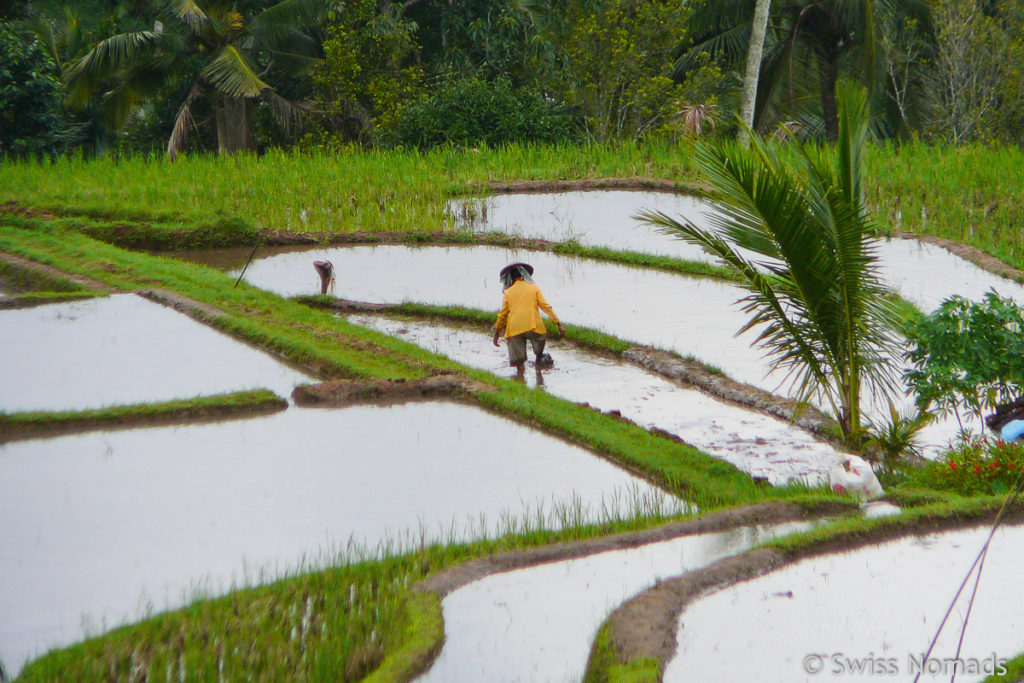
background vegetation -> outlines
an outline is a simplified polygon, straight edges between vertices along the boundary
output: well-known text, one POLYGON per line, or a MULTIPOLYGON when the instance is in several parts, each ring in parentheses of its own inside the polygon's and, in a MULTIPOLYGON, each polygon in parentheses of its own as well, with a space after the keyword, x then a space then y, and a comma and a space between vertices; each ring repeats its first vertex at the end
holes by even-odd
MULTIPOLYGON (((30 99, 44 114, 33 118, 31 135, 7 125, 0 134, 0 151, 8 156, 81 150, 88 154, 215 150, 226 152, 297 146, 413 146, 497 144, 508 142, 674 140, 696 135, 734 135, 755 3, 747 0, 490 0, 300 0, 225 2, 221 0, 72 0, 21 0, 6 8, 0 64, 0 93, 30 99), (35 79, 23 78, 26 61, 37 66, 35 79)), ((885 139, 1019 144, 1023 136, 1024 11, 1016 0, 858 0, 774 1, 770 3, 753 126, 763 133, 784 130, 806 138, 835 137, 835 83, 843 77, 860 81, 869 90, 875 129, 885 139)))

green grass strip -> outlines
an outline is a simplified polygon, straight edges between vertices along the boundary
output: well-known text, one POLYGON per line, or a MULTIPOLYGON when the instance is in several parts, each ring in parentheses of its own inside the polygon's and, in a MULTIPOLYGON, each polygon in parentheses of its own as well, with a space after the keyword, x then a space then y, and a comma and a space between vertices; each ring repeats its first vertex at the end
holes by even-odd
POLYGON ((86 290, 82 291, 71 291, 59 292, 47 291, 18 294, 4 298, 0 298, 0 308, 25 308, 54 303, 78 301, 108 296, 108 292, 101 292, 86 290))
MULTIPOLYGON (((870 534, 886 531, 897 533, 913 530, 917 532, 926 532, 931 529, 939 530, 954 522, 964 523, 977 519, 980 523, 1002 507, 1005 501, 1005 496, 983 496, 975 498, 951 497, 944 501, 905 510, 899 515, 875 518, 852 518, 842 519, 828 525, 774 539, 764 544, 764 547, 772 547, 791 557, 802 556, 812 549, 816 552, 829 551, 837 547, 844 547, 870 534)), ((1014 511, 1024 510, 1024 501, 1020 501, 1015 505, 1014 511)))
POLYGON ((114 406, 91 410, 58 412, 28 412, 0 413, 0 442, 39 436, 118 427, 131 427, 186 422, 217 420, 278 411, 287 408, 288 402, 267 390, 254 390, 156 403, 145 403, 114 406))
POLYGON ((41 293, 59 293, 67 295, 74 293, 87 296, 88 290, 80 285, 67 279, 50 276, 35 270, 21 268, 0 259, 0 280, 17 290, 41 293))
POLYGON ((610 623, 606 622, 599 630, 595 638, 586 670, 584 683, 659 683, 663 678, 659 661, 652 657, 639 658, 626 663, 621 663, 612 640, 610 623))
MULTIPOLYGON (((344 322, 327 311, 318 311, 243 284, 234 289, 232 279, 210 268, 127 251, 72 233, 53 234, 26 230, 0 235, 0 249, 17 252, 128 289, 144 285, 163 287, 218 307, 228 315, 211 321, 214 325, 329 376, 403 378, 422 376, 430 372, 457 370, 488 384, 496 380, 491 374, 468 369, 407 342, 344 322)), ((598 450, 621 463, 647 475, 706 508, 760 499, 764 496, 748 475, 725 463, 687 447, 546 394, 529 390, 517 383, 500 380, 501 391, 482 394, 478 400, 484 406, 598 450)), ((614 344, 609 336, 590 335, 590 343, 614 344)), ((622 342, 613 342, 619 350, 626 347, 622 342)))
POLYGON ((444 640, 444 627, 441 600, 436 594, 417 590, 408 591, 404 604, 402 634, 403 645, 391 653, 386 655, 380 666, 369 676, 365 679, 366 683, 404 683, 428 668, 442 648, 444 640))
POLYGON ((208 322, 223 330, 278 353, 294 363, 305 365, 330 377, 364 376, 397 378, 422 376, 429 367, 453 367, 445 360, 406 342, 341 321, 328 312, 315 311, 244 283, 234 286, 234 279, 210 268, 121 249, 72 232, 35 231, 27 230, 5 231, 0 234, 0 250, 20 255, 75 274, 87 276, 120 289, 158 288, 170 290, 221 309, 226 315, 208 322))

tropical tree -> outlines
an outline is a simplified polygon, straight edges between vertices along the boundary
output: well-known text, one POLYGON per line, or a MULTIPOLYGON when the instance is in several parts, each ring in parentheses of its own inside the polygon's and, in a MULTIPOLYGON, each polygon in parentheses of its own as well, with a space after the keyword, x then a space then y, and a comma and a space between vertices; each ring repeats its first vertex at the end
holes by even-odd
MULTIPOLYGON (((855 76, 870 90, 881 80, 878 35, 907 18, 927 18, 929 9, 927 0, 774 0, 760 80, 765 84, 759 90, 757 111, 761 114, 773 95, 783 91, 786 108, 792 110, 798 93, 817 91, 821 117, 827 138, 834 141, 838 134, 836 85, 844 66, 853 65, 848 75, 855 76)), ((684 74, 696 64, 701 55, 707 54, 731 64, 738 64, 747 53, 754 17, 755 3, 750 0, 705 0, 695 5, 689 29, 695 39, 686 45, 676 65, 677 74, 684 74)))
POLYGON ((161 16, 150 30, 132 31, 105 38, 68 66, 65 76, 70 83, 97 83, 113 78, 116 84, 103 94, 115 125, 121 125, 141 102, 183 82, 188 83, 166 149, 172 159, 181 150, 190 128, 194 126, 193 107, 198 98, 208 97, 213 109, 219 151, 223 153, 254 148, 252 109, 257 100, 265 101, 285 124, 293 123, 305 106, 281 97, 263 78, 276 69, 295 74, 313 65, 319 57, 319 44, 306 30, 319 24, 327 8, 327 0, 284 0, 268 7, 254 0, 210 0, 201 5, 193 0, 168 0, 161 16))
POLYGON ((643 213, 640 218, 688 242, 699 245, 733 271, 750 294, 740 301, 750 317, 739 333, 757 328, 756 344, 765 351, 774 366, 786 370, 801 401, 820 396, 837 416, 842 432, 851 445, 860 445, 864 432, 860 405, 865 386, 882 399, 893 391, 896 377, 886 360, 897 357, 894 313, 879 277, 871 236, 873 226, 861 193, 861 160, 868 129, 867 97, 864 90, 844 82, 838 95, 838 143, 834 154, 797 145, 782 149, 754 135, 749 150, 729 142, 698 146, 698 161, 720 210, 707 227, 659 213, 643 213))
POLYGON ((62 145, 62 130, 65 124, 61 104, 61 90, 56 67, 36 41, 25 41, 0 23, 0 160, 5 156, 51 156, 59 151, 62 145))
POLYGON ((535 8, 535 13, 546 15, 542 23, 541 37, 557 47, 558 78, 552 87, 555 97, 578 112, 587 137, 599 141, 617 139, 640 138, 672 123, 684 106, 686 92, 671 77, 673 47, 688 10, 686 4, 670 0, 598 0, 593 2, 550 2, 542 12, 535 8))

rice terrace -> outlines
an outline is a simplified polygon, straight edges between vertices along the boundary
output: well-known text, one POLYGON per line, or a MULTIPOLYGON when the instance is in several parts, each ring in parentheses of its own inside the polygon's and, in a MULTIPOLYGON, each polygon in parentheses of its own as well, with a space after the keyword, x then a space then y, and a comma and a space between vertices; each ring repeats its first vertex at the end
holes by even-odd
POLYGON ((1024 64, 1024 17, 1014 3, 932 2, 520 2, 362 1, 59 3, 18 0, 0 19, 0 682, 69 681, 1024 681, 1024 500, 1024 151, 1012 69, 1024 64), (950 73, 953 40, 973 41, 975 80, 950 73))

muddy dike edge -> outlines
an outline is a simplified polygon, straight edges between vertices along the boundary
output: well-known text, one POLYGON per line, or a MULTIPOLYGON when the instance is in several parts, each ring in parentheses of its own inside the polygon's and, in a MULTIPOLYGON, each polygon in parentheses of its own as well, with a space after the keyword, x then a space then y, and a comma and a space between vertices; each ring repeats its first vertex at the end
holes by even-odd
POLYGON ((850 514, 858 508, 852 501, 811 499, 805 502, 768 502, 720 510, 640 531, 621 533, 578 541, 508 551, 469 560, 442 570, 411 586, 403 609, 405 617, 404 645, 386 656, 380 667, 366 681, 377 683, 404 683, 427 671, 441 651, 445 637, 441 601, 448 594, 472 582, 493 574, 578 558, 609 551, 627 549, 686 536, 717 532, 752 524, 777 523, 813 518, 831 514, 850 514))
POLYGON ((270 414, 285 410, 288 406, 287 401, 268 390, 253 390, 192 399, 153 403, 113 406, 100 409, 58 413, 40 412, 0 413, 0 444, 20 440, 68 435, 90 431, 216 422, 270 414))
POLYGON ((304 407, 337 407, 365 403, 396 403, 440 398, 457 398, 481 391, 496 391, 494 387, 456 373, 440 373, 426 377, 411 379, 344 379, 297 386, 292 393, 292 398, 297 405, 304 407))
MULTIPOLYGON (((674 656, 678 644, 676 638, 679 620, 688 605, 711 593, 764 575, 808 558, 857 549, 909 536, 967 528, 993 522, 1004 502, 1003 498, 988 497, 984 499, 960 500, 921 507, 896 516, 870 519, 850 519, 771 541, 740 554, 720 560, 704 568, 667 579, 628 600, 613 611, 602 627, 592 649, 585 681, 661 682, 665 668, 674 656)), ((1019 523, 1024 519, 1024 501, 1019 501, 1008 513, 1006 519, 1019 523)))

